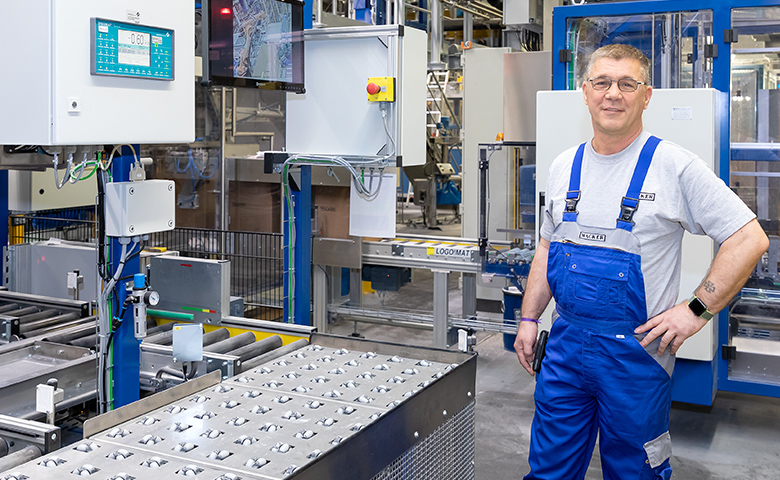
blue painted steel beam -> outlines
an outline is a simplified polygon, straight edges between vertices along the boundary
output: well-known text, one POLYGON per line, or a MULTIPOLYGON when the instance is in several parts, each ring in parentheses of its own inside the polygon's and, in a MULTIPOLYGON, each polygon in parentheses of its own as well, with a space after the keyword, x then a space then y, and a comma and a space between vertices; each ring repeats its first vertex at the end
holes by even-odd
MULTIPOLYGON (((140 342, 134 337, 133 320, 133 308, 128 308, 121 325, 114 336, 113 343, 113 408, 115 409, 133 402, 139 399, 140 391, 140 342)), ((115 156, 111 165, 112 181, 117 182, 129 181, 130 168, 133 161, 132 151, 128 147, 123 146, 119 157, 115 156)), ((115 272, 119 262, 121 246, 116 238, 111 238, 110 256, 111 260, 111 273, 115 272)), ((128 276, 140 272, 140 255, 125 264, 122 276, 128 276)), ((124 302, 126 295, 125 288, 127 281, 117 282, 116 291, 120 305, 124 302)), ((135 151, 140 153, 140 145, 133 145, 135 151)))
POLYGON ((313 26, 313 1, 305 1, 303 8, 304 21, 303 28, 306 29, 311 29, 313 26))
POLYGON ((741 161, 780 161, 780 147, 767 147, 769 148, 753 149, 749 149, 735 148, 731 149, 731 159, 741 161))

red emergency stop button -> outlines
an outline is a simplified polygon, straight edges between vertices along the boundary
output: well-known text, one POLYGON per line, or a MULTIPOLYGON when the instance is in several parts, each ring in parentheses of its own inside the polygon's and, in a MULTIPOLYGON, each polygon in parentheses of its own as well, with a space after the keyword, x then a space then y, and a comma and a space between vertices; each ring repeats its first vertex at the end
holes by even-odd
POLYGON ((378 85, 374 83, 369 83, 366 89, 369 95, 375 95, 381 91, 381 87, 378 85))

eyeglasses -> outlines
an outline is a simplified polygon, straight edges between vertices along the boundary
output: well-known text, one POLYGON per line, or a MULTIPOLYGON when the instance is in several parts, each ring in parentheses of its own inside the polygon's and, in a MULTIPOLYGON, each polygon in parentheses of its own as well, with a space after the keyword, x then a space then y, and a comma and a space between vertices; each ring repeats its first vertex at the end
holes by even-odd
POLYGON ((629 93, 636 92, 640 84, 641 85, 646 85, 646 83, 638 81, 630 77, 625 77, 617 80, 613 80, 604 76, 593 78, 588 80, 591 84, 593 89, 597 91, 605 91, 609 90, 614 82, 617 82, 618 88, 621 92, 629 93))

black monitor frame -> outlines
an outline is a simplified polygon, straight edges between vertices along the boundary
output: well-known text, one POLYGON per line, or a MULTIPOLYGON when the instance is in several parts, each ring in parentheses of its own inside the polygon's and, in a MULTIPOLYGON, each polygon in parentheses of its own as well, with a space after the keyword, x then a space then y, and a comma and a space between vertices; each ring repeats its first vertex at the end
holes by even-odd
POLYGON ((202 86, 222 86, 255 88, 288 91, 298 93, 305 93, 304 80, 303 8, 304 2, 300 0, 271 0, 280 3, 292 4, 292 41, 293 80, 289 82, 267 79, 235 76, 216 73, 233 68, 232 46, 233 20, 233 0, 203 0, 202 5, 202 38, 204 42, 202 55, 203 67, 202 86), (226 60, 221 59, 223 51, 227 49, 230 44, 229 68, 225 64, 226 60), (220 11, 224 8, 230 8, 229 23, 224 19, 220 11))

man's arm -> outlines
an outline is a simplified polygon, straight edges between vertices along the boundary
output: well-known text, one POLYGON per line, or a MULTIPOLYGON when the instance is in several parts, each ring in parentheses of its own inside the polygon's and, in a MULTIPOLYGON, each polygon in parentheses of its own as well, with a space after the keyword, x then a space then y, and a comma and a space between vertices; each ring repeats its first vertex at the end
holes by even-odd
MULTIPOLYGON (((550 242, 541 237, 532 262, 522 305, 522 317, 538 319, 544 311, 552 296, 547 280, 547 265, 550 242)), ((537 338, 538 325, 533 322, 519 322, 518 331, 514 347, 521 364, 529 374, 533 375, 532 363, 534 358, 534 351, 537 338)))
MULTIPOLYGON (((704 280, 695 293, 704 303, 711 312, 715 313, 724 308, 745 283, 763 253, 767 250, 769 243, 766 235, 757 220, 753 219, 723 242, 704 280)), ((635 330, 637 334, 650 331, 641 343, 644 348, 661 335, 662 337, 657 354, 662 354, 671 342, 671 354, 676 353, 685 340, 703 328, 707 321, 694 315, 685 301, 653 318, 635 330)))

